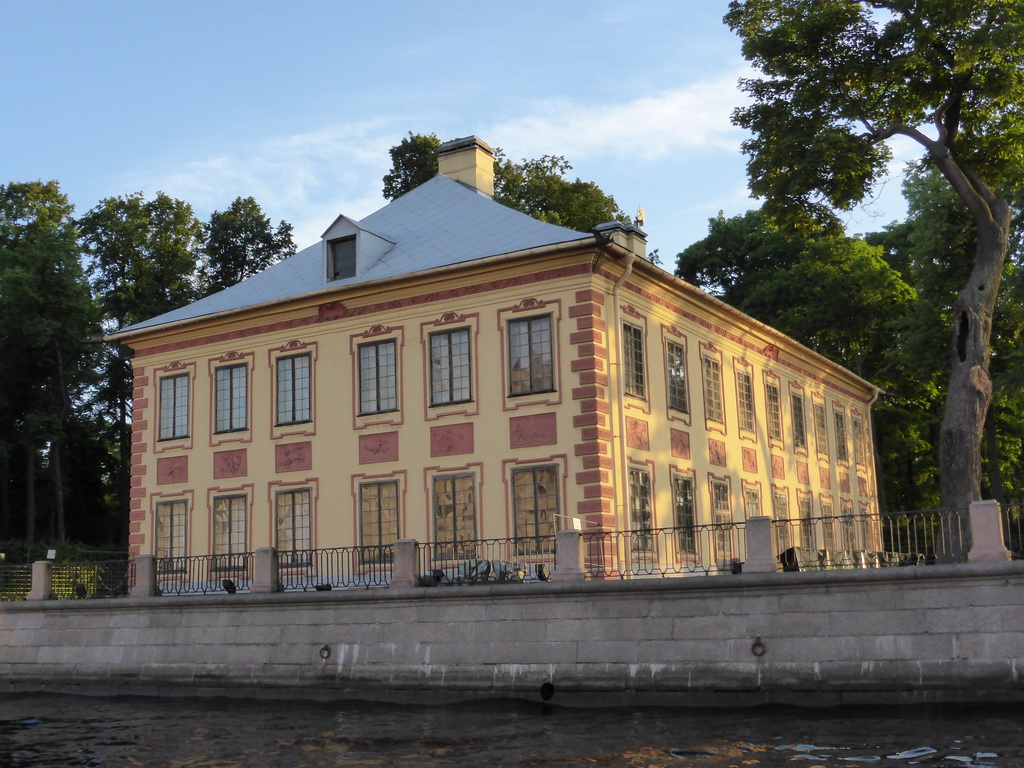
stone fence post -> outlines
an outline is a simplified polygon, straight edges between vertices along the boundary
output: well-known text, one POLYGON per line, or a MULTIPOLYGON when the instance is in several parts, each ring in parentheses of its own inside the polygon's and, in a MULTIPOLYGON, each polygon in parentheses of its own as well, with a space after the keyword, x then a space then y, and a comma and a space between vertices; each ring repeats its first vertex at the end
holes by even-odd
POLYGON ((771 524, 772 520, 769 516, 755 516, 747 519, 745 527, 747 552, 743 568, 743 573, 775 573, 778 569, 778 565, 773 555, 771 524))
POLYGON ((26 596, 26 600, 32 601, 43 600, 51 600, 56 599, 52 589, 52 562, 47 560, 43 561, 37 561, 32 564, 31 584, 31 588, 26 596))
POLYGON ((135 578, 128 597, 153 597, 159 594, 157 586, 157 558, 153 555, 140 555, 135 558, 135 578))
POLYGON ((994 500, 984 500, 971 503, 969 509, 971 540, 971 547, 968 553, 968 562, 989 562, 1008 561, 1012 556, 1005 546, 1004 541, 1001 510, 998 502, 994 500))
POLYGON ((418 562, 418 541, 413 539, 403 539, 395 542, 393 549, 393 571, 389 586, 395 588, 420 586, 418 562))
POLYGON ((584 555, 582 541, 582 532, 575 530, 559 530, 556 534, 556 556, 554 572, 551 578, 555 581, 582 581, 586 579, 587 574, 584 568, 584 555))
POLYGON ((249 590, 253 593, 270 593, 284 591, 279 578, 279 561, 278 552, 275 547, 263 547, 256 550, 254 558, 254 569, 253 580, 249 590))

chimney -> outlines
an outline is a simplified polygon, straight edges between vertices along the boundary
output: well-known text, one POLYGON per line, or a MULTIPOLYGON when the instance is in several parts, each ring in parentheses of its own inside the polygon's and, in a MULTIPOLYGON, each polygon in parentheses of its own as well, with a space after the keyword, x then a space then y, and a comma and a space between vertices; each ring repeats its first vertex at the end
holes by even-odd
POLYGON ((483 141, 474 135, 449 141, 441 145, 438 150, 439 172, 447 177, 462 183, 489 197, 494 196, 494 151, 483 141))

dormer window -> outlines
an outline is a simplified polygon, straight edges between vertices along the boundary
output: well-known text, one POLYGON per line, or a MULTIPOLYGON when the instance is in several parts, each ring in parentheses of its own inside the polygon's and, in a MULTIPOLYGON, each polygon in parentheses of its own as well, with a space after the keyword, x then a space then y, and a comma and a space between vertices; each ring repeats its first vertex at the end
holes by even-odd
POLYGON ((354 277, 356 273, 356 236, 353 235, 329 241, 330 271, 330 280, 336 280, 354 277))

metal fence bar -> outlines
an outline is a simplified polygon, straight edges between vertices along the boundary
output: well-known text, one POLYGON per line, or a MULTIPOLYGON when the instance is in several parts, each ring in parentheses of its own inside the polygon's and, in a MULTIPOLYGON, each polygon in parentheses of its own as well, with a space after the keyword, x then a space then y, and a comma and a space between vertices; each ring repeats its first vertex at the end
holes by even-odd
POLYGON ((205 555, 157 559, 157 586, 163 595, 186 595, 222 593, 248 592, 252 579, 254 556, 252 552, 226 555, 205 555))
POLYGON ((0 565, 0 602, 24 601, 31 589, 32 573, 32 565, 0 565))
POLYGON ((746 555, 745 523, 721 523, 680 528, 647 529, 630 531, 601 531, 584 533, 584 567, 592 578, 617 579, 740 572, 746 555))
POLYGON ((425 585, 444 585, 492 582, 533 582, 548 581, 555 568, 556 536, 538 536, 526 538, 507 538, 468 540, 452 543, 436 542, 419 544, 417 555, 421 583, 425 585))
POLYGON ((126 597, 134 582, 134 560, 119 559, 104 561, 87 561, 67 563, 54 563, 52 569, 52 590, 56 599, 84 599, 126 597))
POLYGON ((285 591, 327 591, 339 589, 380 587, 389 585, 393 572, 393 548, 389 546, 373 547, 344 547, 324 549, 295 550, 278 553, 278 577, 285 591))
POLYGON ((1024 505, 1012 504, 1002 506, 1001 511, 1003 522, 1004 542, 1006 547, 1010 552, 1013 559, 1024 559, 1024 505))

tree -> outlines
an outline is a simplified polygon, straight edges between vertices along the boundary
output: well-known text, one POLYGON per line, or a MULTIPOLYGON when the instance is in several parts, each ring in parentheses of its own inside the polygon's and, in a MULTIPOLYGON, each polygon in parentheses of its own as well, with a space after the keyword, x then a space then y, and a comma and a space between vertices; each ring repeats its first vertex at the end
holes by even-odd
MULTIPOLYGON (((541 158, 514 163, 506 158, 501 149, 496 149, 494 167, 495 201, 544 221, 579 231, 588 231, 599 224, 613 220, 629 221, 629 217, 620 210, 613 197, 606 195, 594 182, 585 182, 578 178, 571 182, 564 176, 572 167, 563 156, 546 155, 541 158)), ((426 135, 409 133, 408 137, 391 149, 392 169, 384 178, 384 197, 391 200, 427 181, 438 173, 437 149, 442 144, 435 134, 426 135)))
MULTIPOLYGON (((146 200, 141 193, 105 199, 81 218, 79 224, 86 252, 91 259, 92 280, 106 331, 115 331, 187 304, 197 297, 197 255, 202 229, 189 204, 161 193, 152 200, 146 200)), ((129 349, 120 345, 105 350, 95 408, 110 431, 103 436, 117 454, 116 484, 119 509, 129 509, 131 441, 130 429, 133 375, 129 349)))
POLYGON ((960 510, 981 496, 981 438, 992 391, 989 369, 992 319, 1007 253, 1011 214, 1004 190, 1024 179, 1024 76, 1024 49, 1018 44, 1024 33, 1024 0, 871 0, 732 0, 725 21, 743 40, 743 54, 766 76, 741 82, 754 103, 735 111, 734 123, 753 132, 744 143, 752 192, 766 199, 765 210, 798 227, 814 221, 835 227, 834 209, 848 209, 867 195, 890 159, 889 139, 900 135, 918 143, 972 218, 977 230, 977 244, 969 275, 957 297, 953 313, 949 379, 940 440, 942 505, 960 510))
POLYGON ((87 341, 97 327, 89 287, 80 264, 73 208, 55 180, 0 185, 0 344, 5 352, 0 367, 0 481, 0 536, 7 538, 11 528, 11 480, 20 475, 21 497, 17 506, 24 511, 23 530, 27 543, 35 538, 39 506, 50 509, 51 535, 61 541, 65 536, 65 498, 66 472, 63 448, 73 407, 89 380, 91 349, 87 341), (36 494, 42 470, 48 471, 51 497, 45 501, 36 494))
POLYGON ((296 253, 296 247, 292 238, 292 225, 282 220, 275 230, 253 197, 237 197, 225 211, 213 211, 209 221, 202 226, 202 250, 205 260, 202 277, 203 293, 208 295, 233 285, 296 253))

